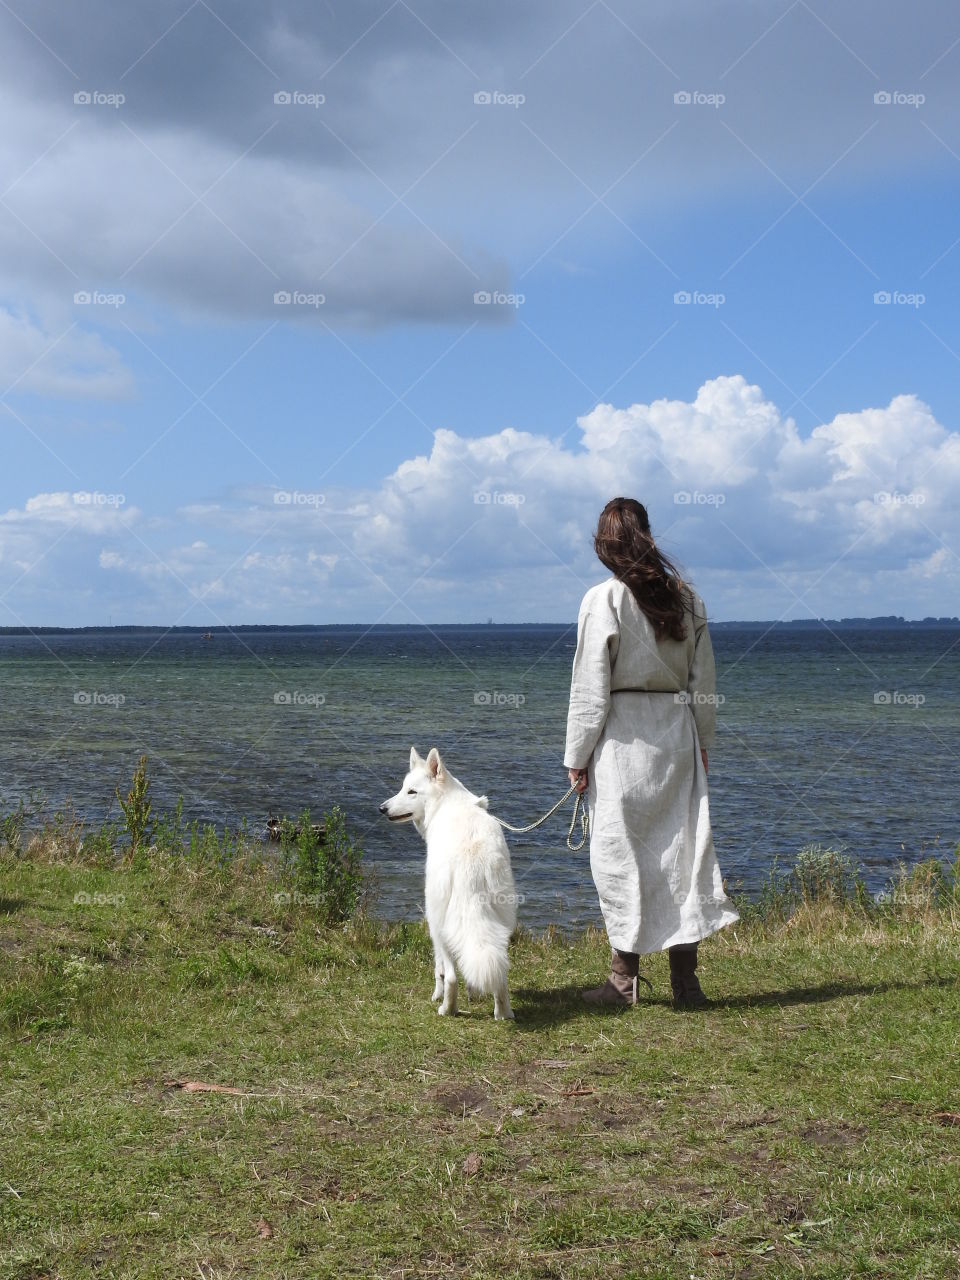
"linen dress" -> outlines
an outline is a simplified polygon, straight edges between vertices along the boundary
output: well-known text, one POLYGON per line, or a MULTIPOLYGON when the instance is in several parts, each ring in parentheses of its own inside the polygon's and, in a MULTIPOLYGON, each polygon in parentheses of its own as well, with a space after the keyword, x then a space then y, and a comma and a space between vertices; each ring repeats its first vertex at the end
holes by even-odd
POLYGON ((589 770, 590 861, 610 944, 619 951, 643 954, 698 941, 739 919, 724 891, 710 826, 707 778, 699 750, 712 746, 715 732, 715 664, 702 600, 691 591, 684 641, 657 638, 627 585, 612 577, 588 591, 580 607, 566 735, 565 767, 589 770))

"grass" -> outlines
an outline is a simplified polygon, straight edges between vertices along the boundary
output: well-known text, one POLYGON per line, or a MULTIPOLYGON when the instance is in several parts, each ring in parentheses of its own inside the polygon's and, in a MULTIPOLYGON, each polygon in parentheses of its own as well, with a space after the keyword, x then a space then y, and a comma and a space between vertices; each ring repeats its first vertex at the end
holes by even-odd
POLYGON ((960 900, 953 872, 927 863, 879 907, 852 892, 830 851, 815 851, 769 886, 764 906, 701 947, 701 978, 715 1004, 700 1014, 670 1008, 665 955, 644 967, 655 988, 634 1011, 595 1013, 580 1004, 578 989, 605 976, 607 953, 602 935, 518 937, 511 952, 515 1025, 494 1023, 490 1000, 476 1000, 454 1021, 434 1013, 429 942, 422 927, 358 919, 331 927, 266 864, 158 854, 119 866, 61 836, 0 855, 0 1274, 3 1280, 96 1277, 636 1277, 956 1277, 960 1264, 955 1208, 960 1199, 960 900), (239 1094, 187 1092, 189 1080, 233 1087, 239 1094))

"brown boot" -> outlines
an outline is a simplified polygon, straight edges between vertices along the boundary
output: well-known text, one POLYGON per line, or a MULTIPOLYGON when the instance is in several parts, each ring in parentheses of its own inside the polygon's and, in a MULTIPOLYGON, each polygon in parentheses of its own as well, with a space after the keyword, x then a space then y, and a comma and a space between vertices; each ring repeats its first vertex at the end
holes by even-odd
POLYGON ((698 961, 697 944, 691 944, 669 948, 670 977, 674 1008, 679 1009, 689 1009, 702 1008, 709 1003, 700 985, 695 973, 698 961))
POLYGON ((590 1005, 631 1007, 637 1005, 637 985, 640 955, 612 950, 611 974, 603 986, 582 992, 582 999, 590 1005))

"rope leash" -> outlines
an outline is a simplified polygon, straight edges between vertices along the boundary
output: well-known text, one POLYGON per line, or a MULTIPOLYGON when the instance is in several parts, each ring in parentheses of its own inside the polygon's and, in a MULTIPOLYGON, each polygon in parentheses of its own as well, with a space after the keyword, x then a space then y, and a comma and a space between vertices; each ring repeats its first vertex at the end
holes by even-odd
MULTIPOLYGON (((580 812, 584 793, 577 793, 570 825, 566 838, 567 847, 574 852, 582 850, 586 842, 589 831, 589 815, 587 810, 580 812), (572 844, 572 838, 579 814, 581 829, 581 836, 578 844, 572 844)), ((575 783, 554 806, 544 815, 530 824, 522 827, 513 826, 495 815, 491 815, 505 829, 516 834, 524 834, 540 827, 559 810, 576 790, 575 783)), ((638 983, 643 982, 653 994, 653 984, 639 972, 634 980, 633 997, 634 1004, 638 1003, 638 983)))
MULTIPOLYGON (((589 831, 589 814, 585 807, 581 812, 584 793, 577 793, 571 821, 566 840, 567 846, 571 851, 577 852, 584 848, 589 831), (581 834, 579 843, 573 844, 572 839, 579 815, 581 834)), ((507 830, 515 834, 523 834, 539 828, 561 808, 576 790, 575 783, 550 810, 540 818, 525 826, 514 826, 493 815, 498 823, 507 830)))

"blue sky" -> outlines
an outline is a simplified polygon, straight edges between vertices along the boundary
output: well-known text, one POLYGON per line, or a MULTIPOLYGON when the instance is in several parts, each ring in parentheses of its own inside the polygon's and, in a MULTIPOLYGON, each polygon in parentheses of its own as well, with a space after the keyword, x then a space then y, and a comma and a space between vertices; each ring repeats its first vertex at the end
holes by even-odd
POLYGON ((960 455, 960 220, 960 12, 948 5, 761 3, 546 4, 328 3, 127 5, 122 22, 99 0, 70 8, 39 0, 27 14, 4 10, 2 187, 0 624, 191 623, 573 619, 583 589, 603 575, 589 548, 596 511, 616 491, 647 501, 658 537, 692 574, 715 618, 957 613, 960 455), (324 296, 321 305, 275 303, 280 291, 324 296), (514 303, 476 304, 478 290, 512 296, 514 303))

